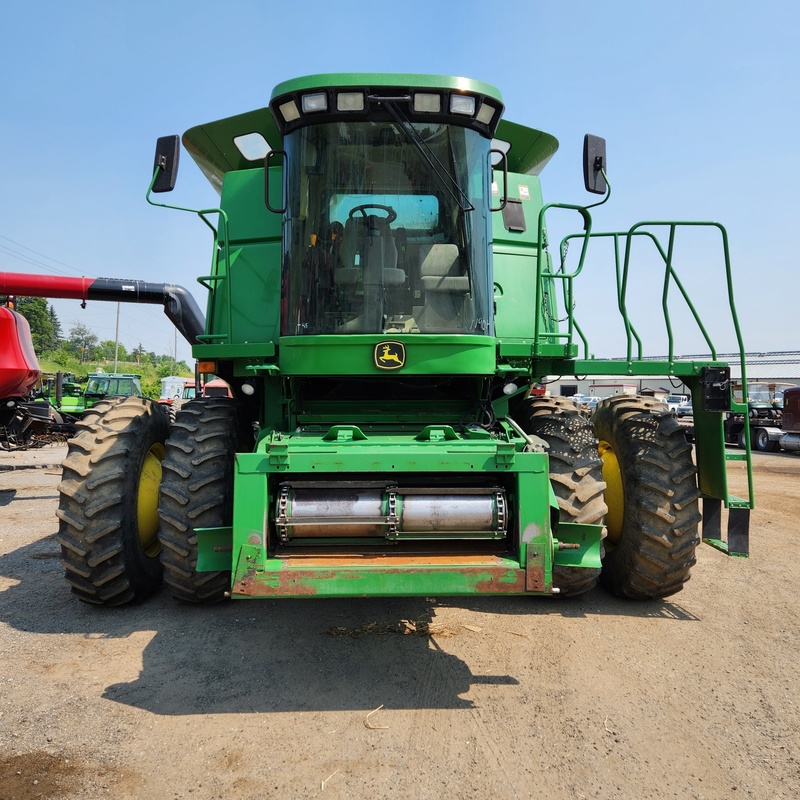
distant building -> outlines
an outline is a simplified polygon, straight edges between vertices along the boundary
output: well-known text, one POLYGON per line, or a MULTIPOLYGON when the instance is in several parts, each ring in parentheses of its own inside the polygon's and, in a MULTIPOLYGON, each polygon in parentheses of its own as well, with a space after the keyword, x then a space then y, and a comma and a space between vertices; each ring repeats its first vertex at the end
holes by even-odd
MULTIPOLYGON (((688 394, 688 389, 679 378, 657 377, 640 378, 622 377, 616 380, 611 376, 586 376, 550 379, 546 385, 551 396, 567 396, 578 395, 604 397, 620 394, 644 394, 662 398, 671 394, 688 394)), ((800 384, 800 351, 747 353, 745 357, 745 371, 748 382, 754 380, 800 384)), ((721 353, 716 357, 730 364, 732 382, 740 381, 742 372, 738 353, 721 353)), ((710 360, 710 354, 679 356, 676 360, 710 360)), ((667 360, 664 355, 648 360, 667 360)))

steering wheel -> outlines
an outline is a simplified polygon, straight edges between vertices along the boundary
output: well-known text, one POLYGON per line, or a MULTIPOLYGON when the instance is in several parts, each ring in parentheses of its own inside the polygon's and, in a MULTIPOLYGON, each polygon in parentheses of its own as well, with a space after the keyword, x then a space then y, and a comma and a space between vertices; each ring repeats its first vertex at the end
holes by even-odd
POLYGON ((389 224, 396 220, 397 216, 397 212, 390 206, 370 203, 354 207, 349 213, 349 218, 353 218, 359 211, 365 219, 368 217, 367 210, 370 209, 376 209, 385 211, 387 215, 384 219, 389 224))

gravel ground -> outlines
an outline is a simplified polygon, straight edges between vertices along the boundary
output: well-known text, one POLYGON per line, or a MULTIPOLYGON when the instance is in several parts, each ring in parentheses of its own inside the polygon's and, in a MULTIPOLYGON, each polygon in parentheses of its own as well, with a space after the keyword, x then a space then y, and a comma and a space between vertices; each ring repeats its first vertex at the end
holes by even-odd
MULTIPOLYGON (((209 608, 179 606, 164 591, 133 609, 95 609, 75 601, 62 577, 54 516, 63 446, 0 456, 0 800, 219 798, 546 798, 550 800, 797 798, 800 781, 800 681, 797 668, 800 610, 797 543, 800 532, 800 457, 782 453, 755 454, 757 507, 751 519, 752 558, 730 558, 701 546, 692 579, 682 593, 662 602, 626 603, 597 590, 576 601, 523 598, 426 598, 370 600, 233 602, 209 608)), ((733 491, 744 494, 742 465, 731 465, 733 491)))

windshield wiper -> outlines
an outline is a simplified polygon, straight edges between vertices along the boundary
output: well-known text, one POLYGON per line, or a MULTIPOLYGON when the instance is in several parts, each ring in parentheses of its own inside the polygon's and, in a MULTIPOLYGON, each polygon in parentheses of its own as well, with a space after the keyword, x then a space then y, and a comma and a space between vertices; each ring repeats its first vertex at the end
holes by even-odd
POLYGON ((408 140, 414 145, 430 168, 432 173, 443 189, 449 193, 452 198, 463 212, 476 210, 469 199, 457 182, 427 144, 419 135, 409 120, 400 110, 391 99, 374 96, 370 96, 369 99, 383 104, 395 120, 398 126, 408 140))

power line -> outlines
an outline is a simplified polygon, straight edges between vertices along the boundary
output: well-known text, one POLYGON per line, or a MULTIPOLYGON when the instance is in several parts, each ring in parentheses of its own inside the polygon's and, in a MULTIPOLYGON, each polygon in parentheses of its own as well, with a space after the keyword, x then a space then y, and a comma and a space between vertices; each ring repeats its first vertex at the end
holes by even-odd
MULTIPOLYGON (((82 276, 87 275, 91 277, 97 277, 85 271, 79 270, 65 263, 37 251, 6 236, 0 234, 1 238, 25 250, 49 261, 59 265, 74 273, 82 276)), ((4 252, 22 261, 41 268, 62 274, 66 274, 63 271, 49 264, 45 264, 13 249, 0 244, 0 251, 4 252)))

